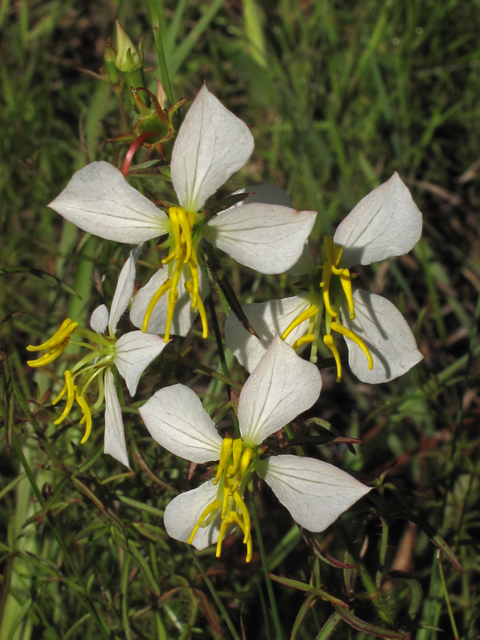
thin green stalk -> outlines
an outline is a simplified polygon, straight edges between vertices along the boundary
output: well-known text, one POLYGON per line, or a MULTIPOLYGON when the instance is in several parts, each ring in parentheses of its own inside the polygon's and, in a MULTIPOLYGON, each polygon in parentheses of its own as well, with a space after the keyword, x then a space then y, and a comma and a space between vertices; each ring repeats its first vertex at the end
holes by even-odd
POLYGON ((443 588, 449 616, 455 640, 459 640, 459 636, 454 617, 448 593, 442 565, 440 556, 441 552, 437 550, 437 557, 441 580, 443 588))
POLYGON ((202 576, 218 608, 234 639, 235 640, 240 640, 240 638, 236 631, 232 621, 223 603, 218 595, 214 586, 201 564, 199 559, 189 544, 187 548, 202 576))
MULTIPOLYGON (((81 575, 77 567, 70 556, 67 546, 60 530, 52 513, 48 512, 46 516, 59 546, 61 548, 67 563, 75 577, 77 583, 81 588, 83 592, 83 603, 97 624, 103 638, 107 640, 111 640, 111 634, 105 622, 98 612, 86 589, 81 575)), ((39 504, 43 507, 45 502, 43 496, 36 483, 35 479, 21 448, 21 447, 14 433, 12 441, 17 454, 26 473, 39 504)))
MULTIPOLYGON (((221 335, 212 294, 211 290, 207 297, 206 301, 209 309, 218 351, 221 363, 223 374, 226 378, 230 377, 224 351, 221 335)), ((228 401, 230 401, 231 397, 231 390, 230 385, 226 384, 227 389, 228 401)))
POLYGON ((156 51, 159 64, 161 77, 164 88, 171 105, 173 105, 173 96, 168 73, 161 33, 160 2, 157 0, 147 0, 147 8, 154 38, 156 51))
POLYGON ((258 545, 264 574, 265 581, 270 602, 272 615, 276 632, 276 640, 284 640, 283 628, 280 621, 272 584, 268 572, 268 565, 258 515, 257 508, 256 510, 255 496, 250 495, 250 510, 253 516, 258 545))

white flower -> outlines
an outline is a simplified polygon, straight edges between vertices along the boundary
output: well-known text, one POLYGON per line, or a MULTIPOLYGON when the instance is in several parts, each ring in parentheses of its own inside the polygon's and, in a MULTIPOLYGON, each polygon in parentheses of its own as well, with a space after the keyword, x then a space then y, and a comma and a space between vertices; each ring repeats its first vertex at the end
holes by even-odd
POLYGON ((76 333, 96 346, 91 346, 84 342, 80 344, 90 349, 90 353, 79 361, 72 369, 65 372, 65 383, 62 390, 52 404, 58 403, 63 396, 68 395, 64 411, 54 424, 60 424, 69 415, 75 400, 81 408, 83 413, 82 423, 86 424, 85 434, 80 443, 85 443, 90 435, 92 424, 91 412, 86 397, 87 388, 96 378, 99 382, 99 396, 93 408, 98 408, 105 398, 105 442, 104 451, 128 467, 129 465, 121 409, 115 388, 114 378, 111 368, 115 366, 125 381, 131 397, 135 395, 139 380, 146 367, 159 355, 165 346, 165 342, 157 336, 135 331, 124 334, 117 340, 115 336, 118 323, 121 316, 127 308, 134 290, 135 265, 141 246, 133 251, 123 267, 118 280, 110 312, 104 304, 96 308, 92 314, 90 322, 93 332, 79 327, 68 319, 50 340, 38 346, 28 347, 29 351, 47 350, 47 354, 36 360, 28 361, 29 366, 36 367, 45 365, 60 355, 69 342, 72 334, 76 333), (102 335, 108 328, 108 335, 102 335), (104 373, 103 384, 101 377, 104 373))
POLYGON ((247 549, 247 562, 251 559, 252 549, 249 515, 243 497, 244 491, 254 471, 258 473, 270 486, 280 501, 290 512, 298 524, 316 532, 323 531, 344 511, 369 491, 367 487, 333 466, 315 459, 286 455, 275 456, 261 460, 258 448, 261 443, 315 403, 321 390, 321 378, 318 370, 314 365, 299 358, 292 349, 277 336, 241 390, 238 407, 240 438, 221 438, 197 396, 191 389, 181 385, 176 385, 159 390, 139 411, 151 435, 156 441, 174 454, 196 463, 219 461, 216 478, 173 499, 166 508, 164 519, 166 530, 172 538, 192 544, 199 550, 217 542, 217 558, 220 554, 223 538, 239 526, 242 531, 247 549))
POLYGON ((316 213, 311 211, 297 212, 287 206, 254 202, 228 210, 205 223, 203 214, 199 213, 206 201, 229 177, 246 163, 253 150, 253 138, 246 124, 226 109, 204 86, 199 92, 180 127, 171 157, 171 178, 180 206, 170 208, 168 216, 127 183, 120 171, 105 162, 94 162, 75 174, 65 189, 49 206, 84 230, 106 239, 129 243, 137 243, 169 233, 170 255, 162 261, 168 266, 150 287, 149 292, 133 304, 132 321, 143 330, 164 333, 167 341, 173 325, 183 334, 197 311, 201 315, 204 337, 209 332, 201 294, 203 288, 196 251, 202 237, 228 253, 240 263, 267 274, 282 273, 295 264, 300 256, 304 243, 314 224, 316 213), (169 298, 165 309, 158 310, 153 328, 148 324, 155 307, 164 296, 169 298), (191 315, 183 299, 191 300, 191 315), (179 284, 181 278, 186 291, 179 284), (149 294, 156 287, 154 295, 149 294))
POLYGON ((422 217, 408 190, 396 172, 390 179, 363 198, 338 227, 334 236, 324 237, 323 266, 317 267, 303 257, 301 263, 307 276, 305 284, 309 291, 299 296, 257 304, 245 305, 244 311, 261 340, 248 333, 233 314, 228 317, 225 330, 227 344, 243 366, 252 371, 262 356, 276 332, 297 349, 312 341, 312 361, 316 361, 319 334, 323 333, 323 340, 335 357, 337 364, 337 379, 341 378, 341 363, 333 335, 337 333, 344 336, 348 347, 350 368, 359 379, 368 383, 386 382, 401 376, 423 358, 416 345, 415 339, 403 316, 393 304, 383 297, 360 290, 352 291, 349 269, 356 264, 366 265, 389 257, 402 255, 410 251, 421 237, 422 217), (324 329, 320 326, 324 316, 324 329))

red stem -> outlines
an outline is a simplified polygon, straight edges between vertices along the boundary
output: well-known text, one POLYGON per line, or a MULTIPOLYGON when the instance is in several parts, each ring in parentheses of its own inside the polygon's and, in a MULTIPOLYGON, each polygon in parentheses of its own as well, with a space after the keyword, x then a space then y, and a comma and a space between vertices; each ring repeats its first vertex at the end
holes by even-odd
POLYGON ((144 133, 137 137, 135 141, 132 143, 127 152, 121 171, 126 178, 134 155, 139 146, 148 138, 158 136, 158 133, 150 131, 144 133))

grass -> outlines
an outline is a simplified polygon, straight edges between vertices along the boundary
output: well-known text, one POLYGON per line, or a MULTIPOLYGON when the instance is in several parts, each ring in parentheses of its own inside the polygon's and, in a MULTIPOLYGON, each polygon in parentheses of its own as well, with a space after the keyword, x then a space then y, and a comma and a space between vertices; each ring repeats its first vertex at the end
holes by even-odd
MULTIPOLYGON (((220 195, 255 182, 275 182, 287 190, 297 208, 319 210, 312 245, 318 249, 321 235, 330 231, 365 194, 398 170, 424 214, 424 237, 410 255, 360 271, 359 284, 394 300, 412 325, 425 361, 400 379, 373 388, 348 375, 336 386, 331 368, 323 370, 324 387, 314 415, 328 421, 339 435, 362 439, 354 455, 343 445, 309 445, 308 453, 347 469, 378 488, 321 535, 299 530, 267 489, 254 496, 271 582, 265 580, 258 545, 250 565, 244 564, 241 541, 230 538, 217 561, 211 548, 198 553, 168 538, 163 528, 162 511, 175 494, 190 487, 187 464, 150 443, 136 410, 159 387, 179 380, 192 386, 215 413, 226 403, 225 383, 196 370, 159 359, 142 380, 139 396, 124 409, 134 475, 103 454, 103 411, 95 414, 92 438, 82 447, 76 420, 55 428, 49 388, 56 394, 61 364, 33 373, 26 365, 25 346, 51 332, 67 315, 86 324, 91 311, 104 300, 110 304, 118 272, 130 248, 88 237, 46 207, 77 169, 96 158, 117 162, 117 150, 105 140, 123 132, 116 93, 79 69, 99 70, 105 45, 117 16, 135 42, 143 36, 149 87, 161 74, 146 4, 141 2, 1 1, 0 6, 0 129, 1 251, 0 324, 1 360, 0 449, 2 476, 0 483, 0 640, 74 640, 78 638, 240 638, 313 640, 382 637, 427 640, 444 637, 478 638, 479 414, 479 195, 476 162, 480 156, 478 87, 480 80, 479 19, 477 2, 345 2, 276 0, 231 2, 151 2, 163 45, 173 98, 193 98, 204 81, 221 101, 252 127, 256 146, 252 159, 220 195), (347 602, 348 614, 331 599, 347 602)), ((248 273, 222 256, 222 263, 242 303, 291 293, 292 279, 248 273)), ((221 372, 215 341, 199 347, 197 328, 175 346, 191 360, 221 372)), ((169 181, 138 179, 135 186, 158 199, 170 197, 169 181)), ((245 376, 226 352, 229 377, 242 383, 245 376)), ((150 250, 140 267, 139 278, 146 279, 155 254, 150 250)), ((294 425, 294 434, 306 435, 308 427, 302 419, 294 425)), ((221 331, 224 318, 220 298, 214 295, 221 331)), ((125 90, 119 97, 130 112, 125 90)))

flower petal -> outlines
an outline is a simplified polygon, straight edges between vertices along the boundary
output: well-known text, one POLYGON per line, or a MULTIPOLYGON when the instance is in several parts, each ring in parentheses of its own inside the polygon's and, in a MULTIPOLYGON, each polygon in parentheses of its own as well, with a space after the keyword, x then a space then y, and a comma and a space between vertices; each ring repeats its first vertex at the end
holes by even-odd
POLYGON ((205 228, 205 237, 213 244, 230 255, 241 264, 252 268, 262 273, 271 274, 282 273, 291 268, 298 260, 302 254, 305 242, 313 227, 317 213, 312 211, 297 211, 285 206, 254 203, 230 209, 209 221, 205 228))
POLYGON ((384 297, 361 290, 356 290, 353 296, 356 317, 353 321, 349 319, 348 309, 344 309, 343 316, 345 324, 365 342, 369 349, 373 358, 373 369, 369 371, 367 360, 359 346, 349 339, 345 338, 349 353, 349 365, 352 371, 361 381, 373 384, 390 381, 402 375, 423 359, 423 355, 418 350, 415 339, 400 311, 389 301, 384 297))
POLYGON ((191 212, 197 212, 203 205, 206 199, 217 191, 232 174, 244 166, 251 154, 254 146, 253 137, 246 124, 225 108, 208 90, 204 85, 193 102, 179 130, 172 153, 171 164, 171 177, 180 205, 191 212))
POLYGON ((179 457, 198 463, 219 460, 223 440, 216 430, 215 425, 203 408, 199 398, 191 389, 181 384, 177 384, 157 391, 139 410, 141 416, 152 437, 162 446, 179 457))
MULTIPOLYGON (((199 312, 192 311, 190 294, 185 290, 184 282, 190 278, 183 269, 178 285, 179 297, 175 307, 171 333, 173 335, 186 336, 199 312)), ((156 292, 168 277, 168 268, 164 267, 156 272, 144 287, 137 292, 133 300, 130 315, 130 319, 134 326, 141 328, 150 301, 156 292)), ((153 310, 148 323, 148 333, 165 334, 168 304, 168 292, 158 301, 153 310)), ((204 273, 200 269, 199 274, 199 285, 200 295, 203 301, 207 293, 208 283, 204 273)))
POLYGON ((257 446, 266 438, 280 429, 315 403, 320 393, 322 381, 318 368, 314 365, 301 359, 290 346, 276 336, 271 345, 245 384, 240 394, 238 411, 240 434, 248 446, 257 446))
POLYGON ((344 248, 339 266, 348 267, 360 264, 365 265, 390 257, 404 255, 412 249, 420 238, 422 230, 422 215, 412 198, 410 191, 395 172, 392 177, 363 198, 343 221, 339 225, 334 236, 334 242, 344 248))
MULTIPOLYGON (((213 485, 213 479, 194 489, 177 496, 167 505, 164 515, 164 522, 165 528, 170 537, 180 541, 187 542, 195 526, 206 507, 216 499, 218 487, 213 485)), ((218 539, 221 521, 220 512, 208 526, 199 528, 192 543, 195 548, 201 550, 216 543, 218 539)), ((227 530, 227 537, 238 528, 236 525, 227 530)))
POLYGON ((114 363, 126 383, 130 394, 133 398, 136 392, 139 380, 146 368, 162 351, 166 345, 163 339, 157 335, 145 334, 140 331, 133 331, 121 336, 118 340, 115 346, 115 352, 114 363))
POLYGON ((288 270, 288 274, 295 277, 309 274, 314 270, 316 266, 312 256, 310 252, 310 249, 308 241, 305 241, 302 253, 300 257, 296 263, 288 270))
POLYGON ((135 265, 141 250, 142 245, 139 245, 136 249, 131 252, 120 273, 111 306, 109 324, 109 334, 113 337, 116 331, 117 326, 121 316, 128 306, 134 290, 135 278, 135 265))
POLYGON ((99 334, 103 334, 108 326, 109 317, 109 313, 108 309, 104 303, 95 309, 92 313, 90 320, 90 325, 93 331, 99 334))
POLYGON ((296 522, 301 526, 313 532, 320 532, 324 530, 331 524, 346 510, 371 490, 348 474, 332 465, 312 458, 306 458, 290 455, 281 455, 268 458, 260 462, 258 473, 272 489, 280 502, 287 508, 296 522))
POLYGON ((130 185, 119 170, 108 163, 102 161, 92 163, 75 173, 66 187, 49 206, 59 214, 85 231, 105 239, 132 244, 137 244, 168 232, 170 228, 168 217, 149 200, 130 185))
POLYGON ((113 373, 108 369, 105 373, 105 425, 104 448, 104 453, 109 454, 130 469, 125 438, 122 413, 115 387, 113 373))
MULTIPOLYGON (((284 330, 304 311, 311 305, 304 296, 295 296, 288 298, 260 303, 248 304, 242 307, 248 319, 259 336, 260 340, 247 331, 241 324, 234 313, 230 313, 226 320, 225 329, 226 344, 240 363, 251 373, 256 367, 267 350, 276 334, 281 336, 284 330)), ((305 320, 287 336, 286 342, 291 345, 299 338, 306 334, 309 326, 309 320, 305 320)))

